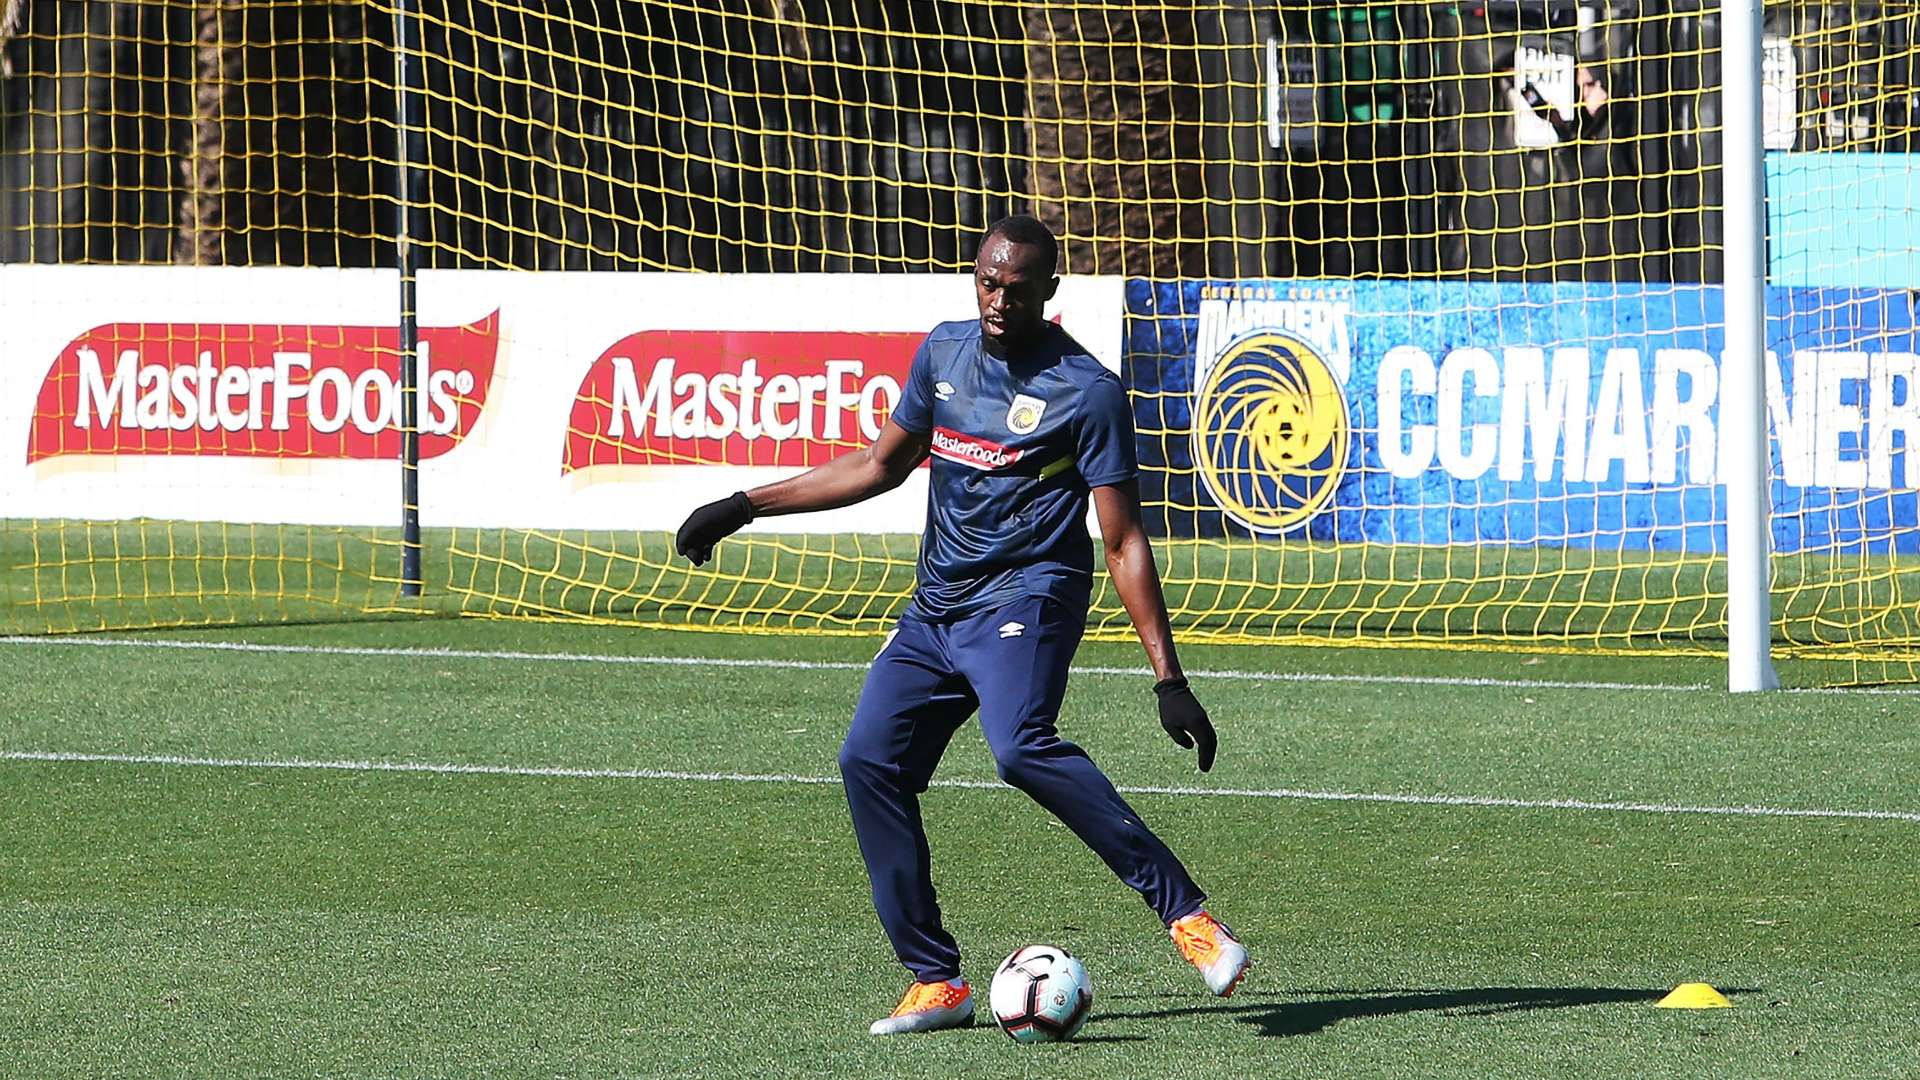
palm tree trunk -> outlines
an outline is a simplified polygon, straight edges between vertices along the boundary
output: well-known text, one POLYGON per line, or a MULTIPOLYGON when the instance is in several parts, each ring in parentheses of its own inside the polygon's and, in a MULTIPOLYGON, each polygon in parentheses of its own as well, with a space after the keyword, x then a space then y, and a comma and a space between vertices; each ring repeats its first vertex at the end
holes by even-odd
POLYGON ((1193 4, 1116 0, 1107 4, 1079 4, 1058 8, 1035 2, 1026 11, 1029 184, 1035 214, 1063 237, 1063 270, 1074 273, 1108 273, 1166 278, 1204 274, 1206 227, 1199 117, 1200 76, 1193 4))
POLYGON ((13 74, 11 62, 5 47, 16 35, 24 22, 26 0, 0 0, 0 78, 9 77, 13 74))
POLYGON ((193 112, 186 154, 181 161, 181 188, 174 262, 195 265, 216 265, 223 262, 226 186, 229 169, 225 154, 226 104, 229 89, 240 83, 242 56, 235 38, 239 30, 238 0, 201 0, 196 12, 196 39, 193 112))

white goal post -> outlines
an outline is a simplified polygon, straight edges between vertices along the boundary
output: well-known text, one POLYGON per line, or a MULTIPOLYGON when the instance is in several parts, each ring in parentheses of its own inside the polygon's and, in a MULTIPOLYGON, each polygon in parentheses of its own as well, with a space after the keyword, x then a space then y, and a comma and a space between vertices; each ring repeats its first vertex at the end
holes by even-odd
POLYGON ((1722 7, 1721 47, 1725 237, 1724 306, 1725 329, 1723 427, 1726 449, 1728 688, 1732 693, 1774 689, 1779 685, 1771 660, 1769 484, 1771 479, 1765 382, 1766 334, 1766 220, 1762 102, 1763 0, 1733 0, 1722 7))

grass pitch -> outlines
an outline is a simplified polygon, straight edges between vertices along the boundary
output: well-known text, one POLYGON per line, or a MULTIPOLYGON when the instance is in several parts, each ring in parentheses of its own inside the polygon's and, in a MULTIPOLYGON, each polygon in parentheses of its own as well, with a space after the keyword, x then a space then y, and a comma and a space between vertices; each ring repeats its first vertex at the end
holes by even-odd
MULTIPOLYGON (((152 521, 0 520, 0 635, 463 614, 630 627, 877 635, 889 628, 913 590, 917 536, 757 533, 722 544, 712 564, 695 569, 674 554, 668 533, 431 529, 422 534, 425 597, 400 596, 401 543, 397 529, 152 521)), ((1157 540, 1167 601, 1186 641, 1273 645, 1364 643, 1702 656, 1725 652, 1725 560, 1684 553, 1548 547, 1386 545, 1295 540, 1284 543, 1157 540)), ((1920 561, 1908 556, 1806 554, 1773 559, 1774 633, 1778 653, 1808 662, 1814 682, 1920 682, 1920 561)), ((1097 575, 1088 636, 1104 641, 1132 641, 1131 623, 1103 573, 1097 575)))
MULTIPOLYGON (((1713 662, 1194 647, 1183 655, 1224 736, 1219 766, 1205 777, 1157 729, 1145 675, 1077 674, 1062 724, 1123 786, 1180 790, 1129 795, 1248 939, 1258 966, 1234 999, 1209 998, 1142 903, 1046 814, 995 782, 978 730, 963 729, 945 763, 925 802, 943 902, 977 985, 1018 944, 1052 941, 1083 955, 1096 983, 1095 1015, 1078 1042, 1018 1046, 990 1027, 882 1041, 864 1034, 905 984, 872 915, 839 788, 833 758, 874 640, 763 638, 423 618, 396 622, 186 631, 0 644, 0 1072, 23 1076, 1281 1076, 1322 1077, 1913 1076, 1917 1036, 1920 735, 1911 694, 1725 695, 1713 662), (1728 991, 1734 1009, 1676 1013, 1651 1006, 1669 987, 1695 979, 1728 991), (1530 805, 1355 800, 1330 796, 1465 796, 1530 805), (1782 816, 1778 811, 1895 811, 1894 818, 1782 816), (244 640, 271 651, 155 647, 244 640), (477 766, 493 771, 393 770, 374 765, 477 766), (733 666, 658 663, 674 656, 743 661, 733 666), (1564 801, 1642 804, 1640 809, 1579 809, 1564 801), (1346 681, 1246 678, 1262 670, 1346 681)), ((1091 644, 1083 665, 1134 666, 1137 649, 1091 644)))

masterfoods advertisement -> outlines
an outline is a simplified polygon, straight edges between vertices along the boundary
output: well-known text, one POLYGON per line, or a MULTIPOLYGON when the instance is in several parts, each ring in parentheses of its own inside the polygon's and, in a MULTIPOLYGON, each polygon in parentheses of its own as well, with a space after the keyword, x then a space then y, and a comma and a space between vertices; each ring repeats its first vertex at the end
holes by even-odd
MULTIPOLYGON (((1723 344, 1721 291, 1710 286, 1561 283, 1132 282, 1127 287, 1128 329, 1123 374, 1133 391, 1149 503, 1160 528, 1173 535, 1260 535, 1391 544, 1544 544, 1705 553, 1724 548, 1720 411, 1723 361, 1723 344)), ((1920 552, 1915 492, 1920 480, 1908 453, 1920 436, 1920 394, 1913 295, 1902 289, 1770 289, 1765 364, 1776 551, 1920 552)))
MULTIPOLYGON (((1150 524, 1165 535, 1282 537, 1395 544, 1546 544, 1706 553, 1723 547, 1722 310, 1717 287, 1562 283, 1231 281, 1169 283, 1068 277, 1050 313, 1124 379, 1132 390, 1150 524)), ((894 406, 919 338, 936 323, 973 313, 966 276, 543 274, 450 271, 423 275, 417 365, 423 523, 465 527, 673 529, 697 503, 790 474, 870 441, 894 406)), ((401 388, 396 277, 383 271, 0 267, 0 516, 390 525, 398 520, 401 388)), ((1911 449, 1920 435, 1914 298, 1903 290, 1787 288, 1770 291, 1766 367, 1776 550, 1920 551, 1911 449)), ((784 531, 918 532, 926 499, 924 474, 860 507, 754 524, 784 531)))
MULTIPOLYGON (((453 271, 422 274, 415 380, 419 390, 421 520, 429 526, 672 530, 699 503, 796 472, 871 441, 896 402, 920 338, 938 322, 974 316, 968 276, 534 274, 453 271)), ((150 518, 388 526, 399 521, 402 386, 396 276, 382 271, 2 267, 0 275, 0 517, 150 518)), ((1115 277, 1067 279, 1048 312, 1113 370, 1121 365, 1123 282, 1115 277)), ((919 532, 925 518, 925 470, 896 490, 855 508, 755 524, 784 531, 919 532)))

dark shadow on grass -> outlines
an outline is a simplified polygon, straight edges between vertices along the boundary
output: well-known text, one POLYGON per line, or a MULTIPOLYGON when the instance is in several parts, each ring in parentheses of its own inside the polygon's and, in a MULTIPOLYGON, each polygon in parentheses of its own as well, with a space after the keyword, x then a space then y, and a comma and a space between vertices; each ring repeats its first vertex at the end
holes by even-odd
MULTIPOLYGON (((1092 1023, 1125 1019, 1152 1019, 1191 1015, 1224 1015, 1256 1027, 1259 1035, 1281 1037, 1314 1034, 1344 1020, 1427 1012, 1473 1017, 1525 1011, 1629 1002, 1653 1002, 1666 995, 1667 990, 1595 987, 1491 987, 1455 989, 1419 989, 1395 988, 1307 990, 1247 994, 1215 1004, 1128 1012, 1102 1011, 1092 1018, 1092 1023), (1321 1000, 1271 1000, 1314 996, 1321 1000), (1247 1003, 1247 995, 1269 999, 1247 1003)), ((1749 989, 1722 990, 1729 996, 1753 992, 1749 989)))
MULTIPOLYGON (((1075 1044, 1086 1043, 1120 1043, 1149 1041, 1149 1036, 1126 1034, 1087 1034, 1084 1029, 1070 1041, 1075 1044)), ((959 1028, 930 1033, 936 1035, 962 1032, 989 1033, 1005 1038, 1004 1033, 992 1019, 984 1015, 977 1016, 972 1023, 959 1028)), ((1089 1024, 1100 1018, 1100 1014, 1096 1011, 1095 1016, 1089 1019, 1089 1024)))

